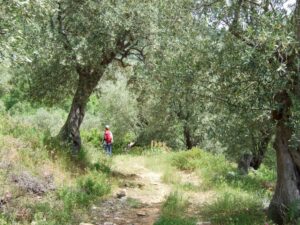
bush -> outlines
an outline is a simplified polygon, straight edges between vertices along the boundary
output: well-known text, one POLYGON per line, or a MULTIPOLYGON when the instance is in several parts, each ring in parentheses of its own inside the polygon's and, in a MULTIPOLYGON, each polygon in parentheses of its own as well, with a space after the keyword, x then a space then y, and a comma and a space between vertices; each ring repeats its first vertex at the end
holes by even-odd
POLYGON ((172 165, 179 169, 184 170, 190 170, 192 171, 197 170, 201 171, 201 175, 203 179, 207 181, 207 184, 214 184, 223 181, 229 172, 235 169, 233 165, 227 161, 223 155, 215 155, 211 153, 195 148, 189 151, 180 152, 175 154, 172 159, 172 165))
POLYGON ((172 159, 172 165, 181 170, 194 170, 199 166, 202 155, 201 151, 198 149, 194 149, 189 151, 180 152, 174 155, 174 156, 172 159))
POLYGON ((53 109, 40 108, 35 111, 31 108, 32 109, 28 112, 30 113, 26 112, 19 111, 15 108, 19 105, 17 103, 10 111, 10 112, 13 116, 14 120, 15 120, 19 123, 27 125, 35 128, 41 131, 50 131, 51 136, 52 135, 56 135, 59 131, 60 129, 63 125, 66 118, 66 114, 65 111, 59 109, 51 108, 53 109))
POLYGON ((19 123, 9 116, 2 116, 4 117, 0 117, 0 133, 7 135, 13 136, 13 137, 24 140, 25 142, 29 142, 31 143, 31 147, 34 149, 38 147, 43 147, 43 144, 44 136, 47 132, 44 133, 39 131, 35 128, 29 125, 19 123))
POLYGON ((62 199, 66 208, 72 208, 78 206, 87 206, 92 202, 98 198, 103 196, 109 193, 110 191, 110 185, 106 177, 106 176, 101 173, 95 172, 88 172, 90 173, 84 176, 83 176, 78 179, 76 187, 65 188, 60 191, 59 194, 60 199, 62 199))
POLYGON ((97 172, 90 172, 89 174, 79 179, 78 184, 79 187, 81 191, 91 196, 98 197, 104 196, 110 192, 110 187, 105 175, 102 174, 97 172))
POLYGON ((18 115, 25 114, 27 115, 28 113, 33 111, 33 110, 30 104, 25 102, 18 102, 14 104, 12 104, 14 105, 10 107, 6 107, 10 109, 8 111, 10 115, 18 115))
POLYGON ((103 134, 101 134, 100 130, 95 128, 88 130, 82 130, 81 133, 82 140, 91 144, 96 148, 102 148, 102 138, 103 134))
POLYGON ((111 173, 111 169, 109 165, 106 163, 97 162, 91 165, 91 169, 93 169, 97 171, 100 171, 106 174, 110 174, 111 173))

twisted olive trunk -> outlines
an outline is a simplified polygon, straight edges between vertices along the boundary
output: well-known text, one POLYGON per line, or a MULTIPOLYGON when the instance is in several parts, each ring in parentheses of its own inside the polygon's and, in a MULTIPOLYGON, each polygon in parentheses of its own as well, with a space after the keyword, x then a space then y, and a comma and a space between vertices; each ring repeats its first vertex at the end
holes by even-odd
POLYGON ((272 135, 272 130, 270 126, 269 125, 270 121, 266 121, 263 123, 267 124, 267 127, 265 127, 261 128, 260 133, 261 135, 259 140, 257 140, 253 137, 252 141, 253 143, 253 149, 251 153, 246 153, 242 155, 241 156, 238 161, 238 170, 243 174, 248 174, 249 168, 251 167, 256 170, 259 169, 259 168, 262 163, 266 153, 268 149, 269 142, 271 141, 272 135))
MULTIPOLYGON (((277 181, 275 193, 270 204, 269 209, 269 215, 272 220, 278 224, 283 224, 284 222, 286 211, 293 205, 300 200, 300 175, 299 171, 300 167, 300 154, 299 150, 292 149, 289 147, 289 143, 292 133, 290 128, 281 120, 277 125, 276 139, 274 146, 276 150, 277 162, 277 181)), ((299 203, 296 210, 300 212, 299 203)))
POLYGON ((276 115, 277 124, 276 125, 276 135, 275 140, 274 147, 276 151, 277 161, 277 182, 275 192, 269 207, 269 216, 272 220, 278 224, 284 224, 287 210, 293 205, 294 205, 298 208, 292 209, 298 211, 300 216, 300 211, 299 204, 295 205, 296 202, 300 200, 300 149, 292 146, 290 142, 293 132, 294 132, 289 123, 291 121, 290 110, 292 103, 289 94, 284 90, 276 94, 275 99, 280 107, 272 116, 276 115))
POLYGON ((192 149, 194 146, 194 144, 192 140, 192 137, 190 129, 188 126, 189 125, 184 125, 184 129, 183 131, 184 133, 185 143, 188 150, 192 149))
MULTIPOLYGON (((289 92, 284 90, 279 92, 274 96, 274 100, 278 103, 279 109, 272 113, 273 118, 277 120, 275 141, 274 146, 277 158, 277 182, 275 192, 269 207, 269 217, 278 224, 284 224, 287 210, 293 207, 293 211, 298 215, 295 216, 300 216, 300 146, 293 146, 291 143, 291 138, 295 132, 289 123, 293 120, 292 119, 290 111, 292 106, 292 101, 290 95, 292 92, 299 100, 300 96, 300 88, 298 76, 293 76, 293 80, 288 87, 289 92)), ((300 0, 296 0, 296 7, 294 13, 294 18, 295 36, 298 43, 298 50, 300 46, 300 0)), ((297 63, 299 59, 299 54, 296 50, 287 60, 287 70, 299 76, 300 69, 297 63)))
POLYGON ((262 164, 263 160, 265 157, 266 151, 267 153, 269 143, 271 139, 272 135, 271 131, 268 131, 268 133, 264 135, 258 145, 256 153, 254 154, 252 159, 250 163, 250 166, 256 170, 259 169, 260 165, 262 164))
POLYGON ((73 155, 78 153, 81 147, 80 126, 83 120, 85 113, 85 109, 88 102, 90 96, 97 85, 103 74, 105 70, 95 72, 91 70, 83 69, 79 70, 78 68, 79 79, 76 92, 74 96, 69 114, 67 119, 59 134, 60 139, 67 143, 71 145, 73 155))

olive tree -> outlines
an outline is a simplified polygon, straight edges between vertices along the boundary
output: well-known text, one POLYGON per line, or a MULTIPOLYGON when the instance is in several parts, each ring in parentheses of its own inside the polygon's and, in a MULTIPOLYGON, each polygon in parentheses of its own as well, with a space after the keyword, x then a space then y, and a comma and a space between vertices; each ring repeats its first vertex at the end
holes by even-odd
MULTIPOLYGON (((235 1, 227 1, 227 7, 225 1, 205 1, 198 4, 199 16, 209 18, 209 25, 221 33, 218 43, 223 46, 220 50, 217 74, 220 90, 228 90, 231 97, 238 102, 239 98, 243 102, 248 102, 249 108, 258 107, 262 109, 271 106, 269 112, 269 118, 273 120, 275 128, 275 138, 274 147, 277 157, 277 182, 275 192, 269 208, 269 215, 278 224, 284 223, 286 210, 293 205, 297 205, 297 212, 300 212, 299 204, 295 204, 300 200, 299 181, 300 181, 299 170, 300 166, 299 159, 298 109, 299 105, 299 74, 300 10, 300 2, 297 0, 293 10, 289 13, 283 6, 286 1, 265 1, 261 2, 239 0, 235 1), (271 105, 263 97, 271 95, 272 99, 271 105), (238 81, 241 85, 242 89, 234 85, 238 81)), ((246 114, 252 111, 245 111, 246 114)))
POLYGON ((42 8, 35 8, 30 1, 27 7, 34 12, 35 17, 24 28, 24 50, 23 54, 29 56, 29 61, 19 63, 19 67, 23 69, 22 74, 26 73, 26 87, 31 101, 53 104, 66 99, 69 95, 73 98, 69 114, 67 119, 59 134, 61 139, 70 143, 74 151, 78 152, 81 146, 80 127, 84 117, 87 103, 91 94, 103 76, 108 66, 114 61, 118 61, 121 66, 126 66, 126 58, 133 60, 143 60, 145 47, 149 44, 151 37, 151 32, 155 31, 155 27, 158 11, 153 2, 117 1, 106 0, 102 1, 82 1, 78 0, 74 1, 69 0, 49 1, 39 1, 39 4, 44 4, 42 8))

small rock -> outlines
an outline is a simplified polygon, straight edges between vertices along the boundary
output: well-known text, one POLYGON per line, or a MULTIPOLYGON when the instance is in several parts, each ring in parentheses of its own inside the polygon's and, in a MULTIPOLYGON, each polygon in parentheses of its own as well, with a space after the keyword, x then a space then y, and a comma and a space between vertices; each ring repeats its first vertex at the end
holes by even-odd
POLYGON ((116 194, 117 198, 121 198, 126 196, 126 190, 122 189, 124 190, 120 190, 117 194, 117 196, 116 194))
POLYGON ((114 217, 114 220, 124 220, 122 218, 118 217, 114 217))
POLYGON ((91 208, 93 210, 98 210, 99 208, 98 206, 97 208, 94 204, 91 208))
POLYGON ((120 204, 124 204, 127 200, 127 197, 125 196, 121 198, 118 200, 122 203, 120 204))
POLYGON ((117 225, 114 223, 110 222, 106 222, 102 225, 117 225))
POLYGON ((137 212, 137 215, 140 216, 146 216, 147 215, 146 212, 142 211, 137 212))
POLYGON ((142 189, 145 185, 143 184, 139 183, 137 184, 138 188, 142 189))
POLYGON ((207 221, 208 222, 199 222, 195 225, 211 225, 211 222, 207 221))
POLYGON ((80 225, 93 225, 95 224, 87 223, 80 223, 80 225))
POLYGON ((4 169, 2 170, 6 169, 10 169, 12 166, 13 165, 9 162, 0 162, 0 169, 4 169))
POLYGON ((4 196, 3 199, 7 202, 8 202, 12 199, 12 195, 11 192, 9 192, 7 191, 4 196))

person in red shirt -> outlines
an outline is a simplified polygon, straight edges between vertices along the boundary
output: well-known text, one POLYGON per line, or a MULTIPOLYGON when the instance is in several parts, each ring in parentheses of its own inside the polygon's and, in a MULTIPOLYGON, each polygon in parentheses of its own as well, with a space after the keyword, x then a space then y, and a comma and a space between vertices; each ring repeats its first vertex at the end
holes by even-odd
POLYGON ((105 129, 103 140, 106 153, 110 156, 112 155, 112 150, 113 136, 112 132, 110 130, 109 126, 107 125, 106 124, 105 129))

